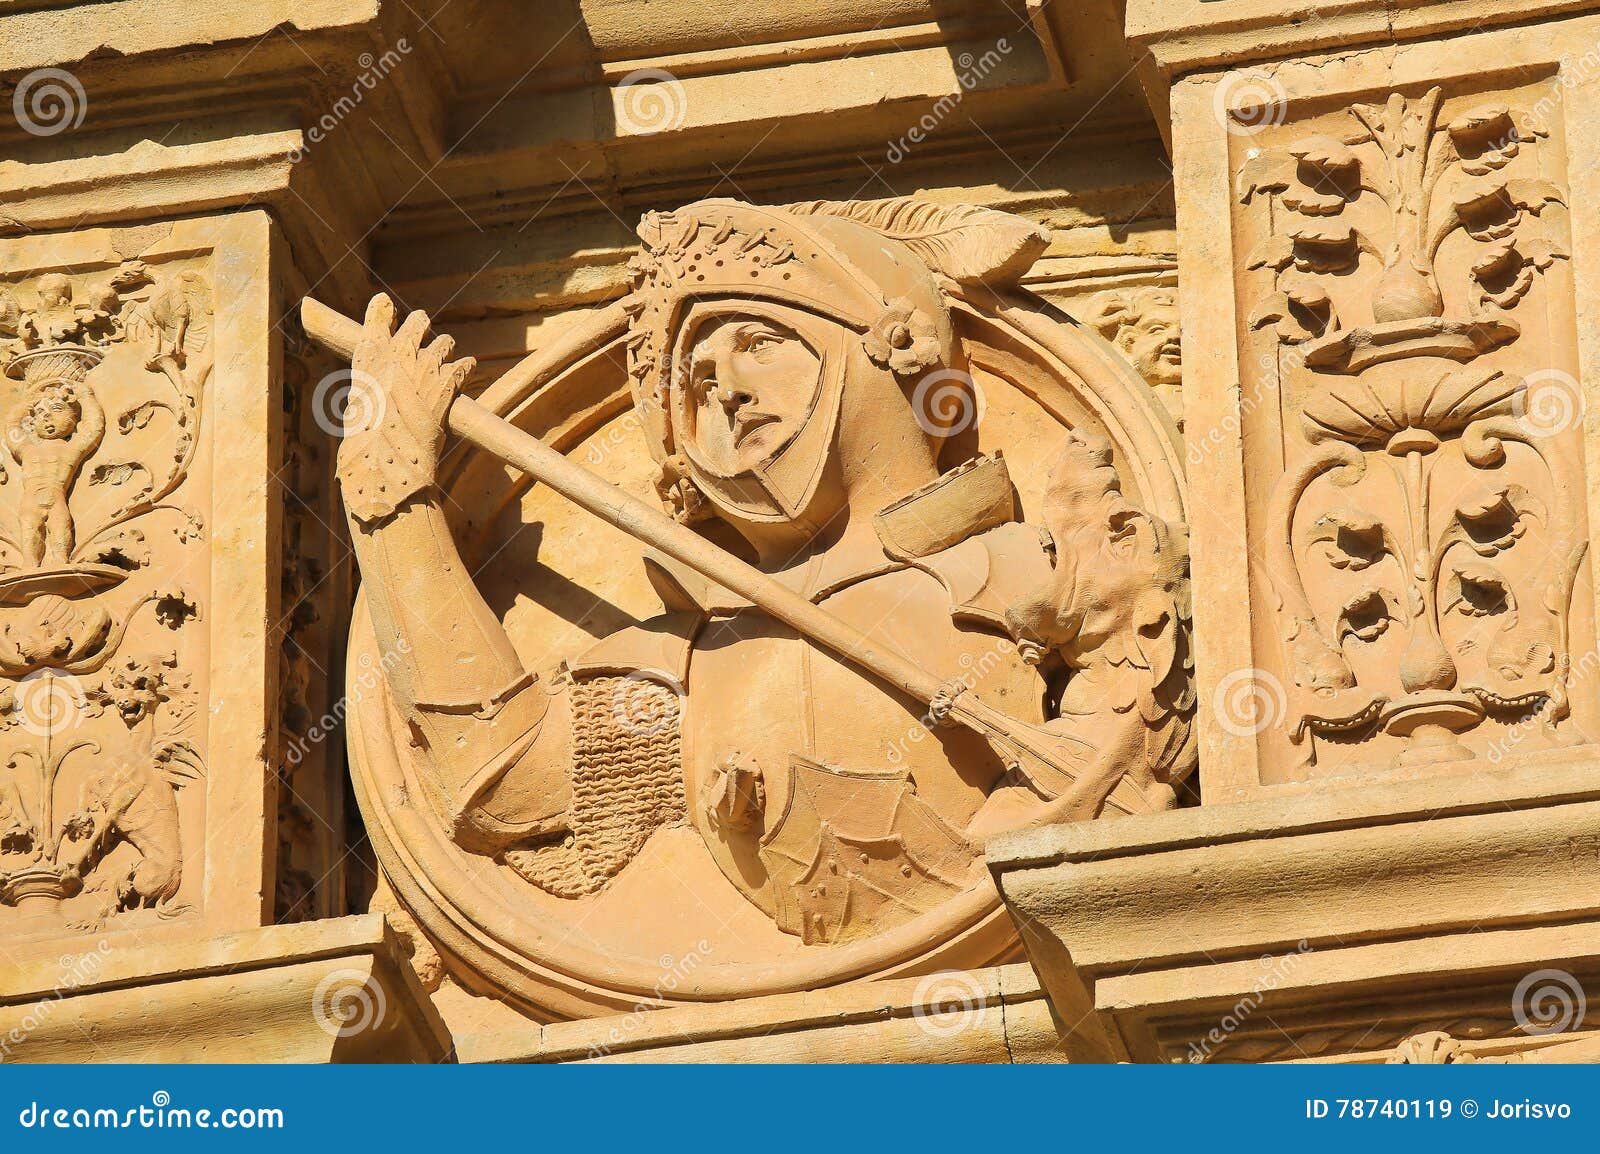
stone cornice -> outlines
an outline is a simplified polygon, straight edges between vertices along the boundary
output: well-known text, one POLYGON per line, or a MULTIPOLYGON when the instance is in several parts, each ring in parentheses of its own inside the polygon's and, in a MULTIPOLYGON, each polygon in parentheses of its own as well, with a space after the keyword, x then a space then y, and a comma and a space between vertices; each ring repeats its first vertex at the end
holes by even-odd
POLYGON ((1595 0, 1525 0, 1511 5, 1475 0, 1323 0, 1286 4, 1279 0, 1128 0, 1126 31, 1131 45, 1150 54, 1159 74, 1169 80, 1190 71, 1222 65, 1235 67, 1252 62, 1342 48, 1353 48, 1449 35, 1600 10, 1595 0))

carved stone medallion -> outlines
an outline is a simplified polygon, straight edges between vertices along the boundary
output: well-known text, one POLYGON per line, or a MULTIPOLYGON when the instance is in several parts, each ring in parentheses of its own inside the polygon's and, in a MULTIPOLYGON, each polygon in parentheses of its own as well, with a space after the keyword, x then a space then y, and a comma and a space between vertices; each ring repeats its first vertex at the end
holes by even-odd
POLYGON ((538 1016, 571 1016, 677 1001, 719 1000, 1012 959, 1019 947, 981 860, 985 837, 1027 824, 1175 806, 1194 765, 1186 535, 1176 449, 1159 401, 1107 343, 1014 285, 1044 241, 1034 225, 992 212, 903 201, 764 207, 710 200, 644 220, 633 295, 584 319, 485 392, 482 403, 600 477, 654 504, 863 640, 842 647, 642 544, 623 516, 608 524, 479 450, 453 449, 429 484, 437 441, 414 431, 438 421, 461 374, 412 318, 396 334, 387 301, 375 302, 353 364, 382 390, 385 410, 348 427, 339 462, 365 589, 352 634, 350 739, 357 796, 393 889, 470 989, 492 988, 538 1016), (693 953, 693 976, 662 986, 676 959, 693 953))

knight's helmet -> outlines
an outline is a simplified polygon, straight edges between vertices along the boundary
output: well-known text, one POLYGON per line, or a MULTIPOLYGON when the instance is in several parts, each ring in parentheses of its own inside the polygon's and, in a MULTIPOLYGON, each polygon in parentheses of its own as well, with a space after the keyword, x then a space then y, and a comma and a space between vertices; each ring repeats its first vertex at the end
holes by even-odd
POLYGON ((904 198, 872 202, 811 202, 773 207, 722 199, 702 200, 672 212, 646 214, 638 229, 644 248, 631 264, 635 290, 629 302, 628 362, 636 406, 662 475, 658 488, 681 520, 693 519, 702 492, 713 489, 720 503, 759 519, 795 515, 829 447, 837 420, 843 365, 825 364, 819 402, 806 426, 764 466, 774 477, 724 478, 697 461, 683 437, 689 310, 706 301, 767 301, 835 322, 871 361, 906 385, 954 362, 956 347, 946 289, 952 281, 967 287, 1012 285, 1048 245, 1048 231, 1020 217, 971 206, 945 206, 904 198), (786 468, 792 484, 776 483, 786 468))

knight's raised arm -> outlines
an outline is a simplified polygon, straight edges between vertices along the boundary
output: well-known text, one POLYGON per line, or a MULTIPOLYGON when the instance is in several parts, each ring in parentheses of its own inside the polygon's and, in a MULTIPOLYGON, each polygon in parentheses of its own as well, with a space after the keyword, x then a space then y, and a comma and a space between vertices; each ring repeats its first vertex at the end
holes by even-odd
POLYGON ((395 330, 395 306, 381 294, 369 304, 361 340, 355 352, 338 473, 374 631, 392 698, 430 758, 437 803, 454 824, 457 840, 491 850, 561 828, 568 799, 565 712, 550 715, 550 697, 522 665, 500 622, 480 594, 453 541, 434 482, 450 403, 475 366, 470 358, 452 361, 453 341, 444 335, 427 342, 429 320, 415 311, 395 330))

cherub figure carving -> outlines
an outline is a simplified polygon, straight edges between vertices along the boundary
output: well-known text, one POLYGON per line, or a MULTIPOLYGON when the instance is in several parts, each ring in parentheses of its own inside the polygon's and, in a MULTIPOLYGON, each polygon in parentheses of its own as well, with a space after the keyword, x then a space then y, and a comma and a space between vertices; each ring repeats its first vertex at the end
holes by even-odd
POLYGON ((1109 290, 1092 297, 1082 314, 1084 319, 1119 349, 1162 400, 1181 429, 1183 408, 1182 393, 1182 359, 1179 318, 1175 291, 1160 286, 1109 290))
POLYGON ((29 384, 5 426, 7 448, 18 465, 22 492, 20 514, 21 542, 27 563, 35 568, 68 564, 74 545, 74 522, 67 501, 82 466, 101 444, 105 429, 104 413, 93 388, 85 382, 48 379, 29 384))

